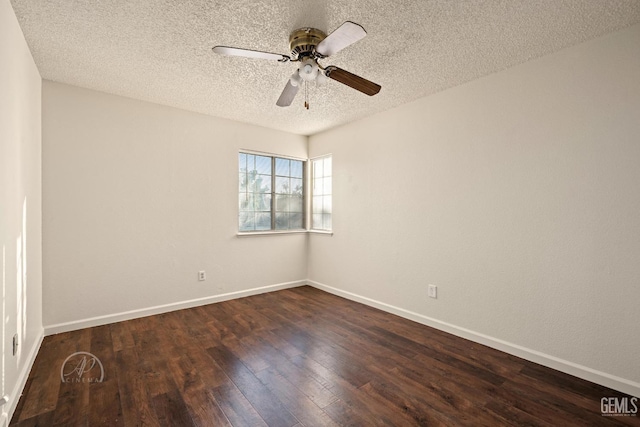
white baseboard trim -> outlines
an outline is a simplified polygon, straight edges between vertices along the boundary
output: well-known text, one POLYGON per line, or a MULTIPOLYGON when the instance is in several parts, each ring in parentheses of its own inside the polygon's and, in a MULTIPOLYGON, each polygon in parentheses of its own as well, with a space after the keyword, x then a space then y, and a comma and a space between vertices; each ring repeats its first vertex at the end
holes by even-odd
POLYGON ((138 318, 189 308, 245 297, 285 289, 302 286, 306 284, 306 280, 300 280, 244 290, 200 298, 156 306, 122 312, 118 313, 45 326, 44 331, 46 336, 80 329, 108 324, 138 318))
POLYGON ((399 316, 434 328, 490 347, 547 367, 626 393, 632 396, 640 397, 640 383, 625 379, 562 359, 534 350, 461 327, 413 312, 388 304, 333 287, 311 280, 307 280, 307 284, 316 288, 399 316))
MULTIPOLYGON (((18 379, 8 399, 8 407, 6 412, 7 424, 12 418, 18 403, 27 381, 30 372, 32 368, 44 338, 44 330, 41 329, 38 336, 28 354, 24 364, 19 373, 18 379)), ((3 409, 3 415, 5 412, 3 409)))

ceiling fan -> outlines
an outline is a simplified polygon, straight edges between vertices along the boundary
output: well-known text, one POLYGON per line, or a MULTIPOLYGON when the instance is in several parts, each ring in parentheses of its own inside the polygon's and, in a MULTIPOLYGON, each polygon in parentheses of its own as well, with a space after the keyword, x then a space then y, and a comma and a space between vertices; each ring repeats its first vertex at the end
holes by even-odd
MULTIPOLYGON (((315 81, 321 85, 329 78, 337 81, 370 96, 376 95, 380 91, 381 86, 354 74, 332 65, 324 67, 318 62, 338 52, 365 37, 366 33, 363 27, 350 21, 346 21, 329 35, 315 28, 301 28, 293 31, 289 37, 291 56, 225 46, 213 46, 213 52, 224 55, 273 60, 284 63, 289 62, 299 62, 300 64, 287 83, 276 104, 282 108, 291 105, 299 89, 301 84, 315 81)), ((309 108, 308 102, 305 98, 305 108, 309 108)))

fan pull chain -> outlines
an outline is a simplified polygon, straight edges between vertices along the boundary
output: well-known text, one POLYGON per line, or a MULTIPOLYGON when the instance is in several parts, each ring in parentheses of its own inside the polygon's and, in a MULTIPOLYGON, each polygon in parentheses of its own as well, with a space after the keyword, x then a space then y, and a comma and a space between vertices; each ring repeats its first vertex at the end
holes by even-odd
POLYGON ((309 107, 308 96, 308 82, 306 81, 304 82, 305 94, 305 104, 304 102, 305 107, 308 111, 309 107))

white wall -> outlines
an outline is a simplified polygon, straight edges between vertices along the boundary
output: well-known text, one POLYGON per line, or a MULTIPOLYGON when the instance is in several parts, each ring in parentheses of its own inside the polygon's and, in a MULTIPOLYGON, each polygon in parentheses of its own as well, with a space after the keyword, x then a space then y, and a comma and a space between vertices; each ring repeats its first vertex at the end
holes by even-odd
POLYGON ((639 334, 640 314, 640 24, 627 29, 310 138, 310 157, 333 152, 334 182, 334 236, 314 235, 310 239, 309 277, 318 286, 490 344, 554 367, 634 393, 640 393, 639 334), (426 286, 431 283, 438 286, 438 300, 427 299, 426 286))
POLYGON ((243 295, 248 289, 300 281, 306 278, 306 236, 302 234, 259 237, 237 237, 238 150, 242 148, 301 157, 307 157, 307 138, 52 82, 43 81, 43 217, 44 323, 48 333, 76 328, 178 308, 183 301, 187 306, 243 295), (207 281, 197 281, 198 270, 207 271, 207 281))
POLYGON ((0 426, 12 414, 43 336, 41 312, 42 299, 41 187, 41 79, 8 0, 0 0, 0 232, 1 248, 0 259, 2 295, 2 315, 0 325, 2 332, 2 371, 0 396, 9 395, 9 403, 1 407, 0 426), (18 355, 13 356, 12 343, 15 332, 19 337, 18 355))
POLYGON ((264 285, 293 284, 308 276, 315 285, 372 304, 547 364, 636 394, 640 393, 639 339, 636 334, 640 243, 639 209, 640 155, 640 57, 637 50, 640 25, 310 138, 307 154, 307 138, 45 81, 43 95, 44 322, 50 332, 86 326, 207 301, 241 295, 264 285), (296 235, 236 238, 237 150, 242 148, 299 156, 334 153, 334 235, 296 235), (439 299, 426 299, 427 283, 439 285, 439 299), (197 282, 196 271, 207 270, 208 281, 197 282))

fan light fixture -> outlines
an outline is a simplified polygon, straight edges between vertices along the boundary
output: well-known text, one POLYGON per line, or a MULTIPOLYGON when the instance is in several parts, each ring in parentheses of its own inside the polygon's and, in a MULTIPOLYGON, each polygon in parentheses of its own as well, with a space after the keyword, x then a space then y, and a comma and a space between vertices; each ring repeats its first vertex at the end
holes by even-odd
POLYGON ((314 81, 318 75, 319 68, 317 63, 316 63, 315 59, 311 58, 305 58, 302 62, 299 68, 299 74, 302 79, 308 82, 314 81))
POLYGON ((293 62, 300 62, 299 68, 292 75, 276 103, 277 106, 284 107, 290 106, 300 87, 304 85, 305 99, 305 108, 309 108, 308 100, 307 83, 315 81, 318 86, 326 84, 327 80, 331 79, 357 90, 369 96, 376 95, 380 91, 381 86, 354 74, 332 65, 324 67, 317 60, 323 60, 349 46, 365 37, 366 33, 363 27, 351 21, 347 21, 328 35, 318 29, 306 27, 295 30, 289 36, 291 56, 226 46, 213 46, 213 52, 224 55, 277 61, 282 63, 293 62))
POLYGON ((293 87, 297 87, 300 85, 301 81, 301 77, 299 73, 299 70, 296 70, 292 75, 290 81, 290 82, 293 87))

